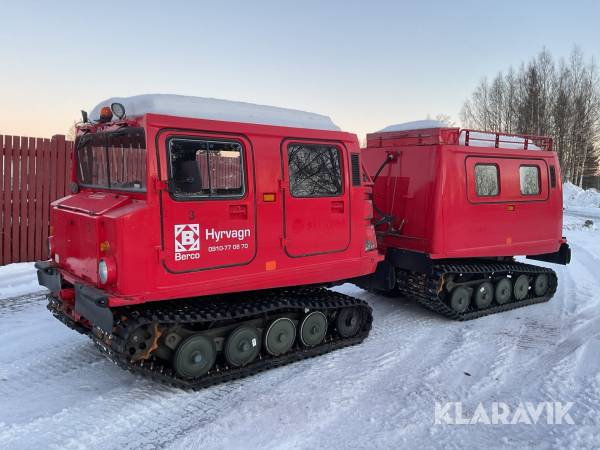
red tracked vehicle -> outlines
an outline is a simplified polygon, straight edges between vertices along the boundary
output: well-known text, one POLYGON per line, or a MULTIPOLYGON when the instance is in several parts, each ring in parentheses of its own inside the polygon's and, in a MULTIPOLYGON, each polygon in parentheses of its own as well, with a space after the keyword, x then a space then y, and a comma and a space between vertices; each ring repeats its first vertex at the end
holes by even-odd
POLYGON ((452 318, 463 320, 549 300, 557 288, 556 274, 551 269, 515 262, 513 256, 519 256, 566 265, 570 260, 570 250, 562 233, 562 188, 557 154, 552 151, 552 140, 546 137, 522 136, 449 128, 423 121, 385 129, 367 136, 367 147, 362 150, 363 161, 374 182, 373 200, 379 249, 387 258, 379 264, 375 275, 358 282, 363 286, 416 298, 425 307, 452 318))
POLYGON ((368 335, 372 319, 370 307, 363 301, 322 288, 336 282, 372 273, 381 258, 376 249, 371 202, 361 176, 360 149, 355 135, 342 132, 327 117, 296 111, 209 99, 159 95, 107 100, 99 105, 77 128, 72 194, 51 204, 50 261, 37 263, 39 283, 49 288, 49 310, 65 324, 91 337, 119 366, 183 387, 199 388, 360 342, 368 335))
POLYGON ((183 387, 198 388, 360 342, 368 335, 373 317, 367 303, 322 288, 348 279, 363 287, 412 296, 428 308, 460 321, 550 299, 558 284, 553 270, 514 262, 515 254, 566 265, 571 251, 562 235, 562 196, 558 163, 550 138, 520 137, 442 127, 386 131, 369 135, 367 147, 360 152, 355 135, 340 132, 327 117, 302 112, 214 100, 172 96, 143 96, 103 101, 78 128, 73 175, 73 195, 53 203, 51 213, 50 261, 37 263, 39 282, 50 290, 49 309, 65 324, 91 337, 119 366, 183 387), (361 169, 361 158, 371 178, 361 169))

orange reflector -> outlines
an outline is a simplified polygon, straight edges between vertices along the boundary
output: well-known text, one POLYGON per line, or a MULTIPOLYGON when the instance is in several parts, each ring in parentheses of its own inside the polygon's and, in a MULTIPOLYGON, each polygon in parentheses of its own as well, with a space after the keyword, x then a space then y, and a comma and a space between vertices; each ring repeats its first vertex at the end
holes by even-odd
POLYGON ((270 260, 272 261, 267 261, 265 265, 265 270, 270 271, 275 270, 277 266, 277 264, 275 260, 270 260))
POLYGON ((51 237, 54 233, 54 226, 50 225, 49 230, 49 234, 51 237))
POLYGON ((263 201, 266 202, 275 202, 276 197, 275 193, 263 193, 263 201))
POLYGON ((113 115, 111 108, 107 106, 101 108, 100 115, 100 121, 103 122, 107 122, 111 120, 113 115))
POLYGON ((100 251, 103 252, 107 251, 110 247, 110 245, 108 241, 105 241, 100 243, 100 251))
POLYGON ((508 211, 513 211, 515 210, 515 206, 513 205, 508 205, 507 208, 508 211))
POLYGON ((506 243, 507 245, 511 245, 512 243, 512 237, 507 237, 506 239, 506 243))

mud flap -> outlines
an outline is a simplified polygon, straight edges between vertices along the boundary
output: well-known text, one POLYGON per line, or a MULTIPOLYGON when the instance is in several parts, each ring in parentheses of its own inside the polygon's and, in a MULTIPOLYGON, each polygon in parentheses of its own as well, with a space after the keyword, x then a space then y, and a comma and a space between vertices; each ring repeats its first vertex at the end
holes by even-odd
POLYGON ((77 283, 75 283, 75 312, 79 314, 89 321, 94 326, 99 328, 108 333, 112 333, 113 325, 113 316, 112 312, 108 306, 108 297, 105 292, 96 288, 77 283))
POLYGON ((35 267, 37 270, 37 274, 38 282, 41 286, 45 287, 55 294, 61 291, 62 283, 60 272, 55 268, 54 264, 50 261, 38 261, 35 263, 35 267))
POLYGON ((349 280, 348 281, 363 289, 368 290, 376 289, 382 291, 391 291, 395 286, 395 271, 393 266, 389 261, 385 260, 379 262, 375 272, 371 274, 349 280))
POLYGON ((538 255, 528 255, 527 258, 530 259, 548 262, 558 264, 566 265, 570 263, 571 257, 571 250, 568 244, 562 243, 558 252, 538 255))

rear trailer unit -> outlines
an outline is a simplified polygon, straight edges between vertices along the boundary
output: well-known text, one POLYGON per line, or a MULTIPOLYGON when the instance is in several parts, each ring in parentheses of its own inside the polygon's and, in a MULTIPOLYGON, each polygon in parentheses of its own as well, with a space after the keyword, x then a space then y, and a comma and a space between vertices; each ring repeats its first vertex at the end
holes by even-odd
POLYGON ((552 269, 516 262, 515 256, 562 264, 570 262, 570 250, 562 232, 562 190, 559 163, 550 138, 440 127, 369 133, 362 155, 366 170, 373 180, 373 200, 378 245, 386 260, 379 264, 374 276, 360 278, 359 285, 415 298, 424 306, 451 318, 464 320, 549 300, 557 288, 557 277, 552 269))

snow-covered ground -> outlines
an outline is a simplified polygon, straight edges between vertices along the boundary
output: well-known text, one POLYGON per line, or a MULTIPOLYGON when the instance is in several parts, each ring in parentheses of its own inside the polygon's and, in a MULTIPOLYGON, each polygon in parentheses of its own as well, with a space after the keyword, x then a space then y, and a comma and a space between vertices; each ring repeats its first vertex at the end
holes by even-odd
POLYGON ((38 289, 32 264, 11 265, 0 270, 0 448, 221 448, 459 448, 514 447, 598 448, 600 438, 600 219, 592 200, 574 206, 568 199, 564 230, 574 251, 571 265, 554 267, 559 277, 559 290, 551 302, 463 323, 445 320, 404 299, 391 299, 370 294, 347 284, 338 289, 367 300, 374 308, 374 327, 369 338, 361 345, 194 393, 166 387, 125 373, 103 358, 88 340, 60 324, 46 310, 43 295, 38 289), (469 417, 480 402, 490 411, 492 402, 503 402, 515 409, 520 402, 574 402, 569 412, 575 424, 462 425, 434 424, 435 402, 460 402, 469 417))

